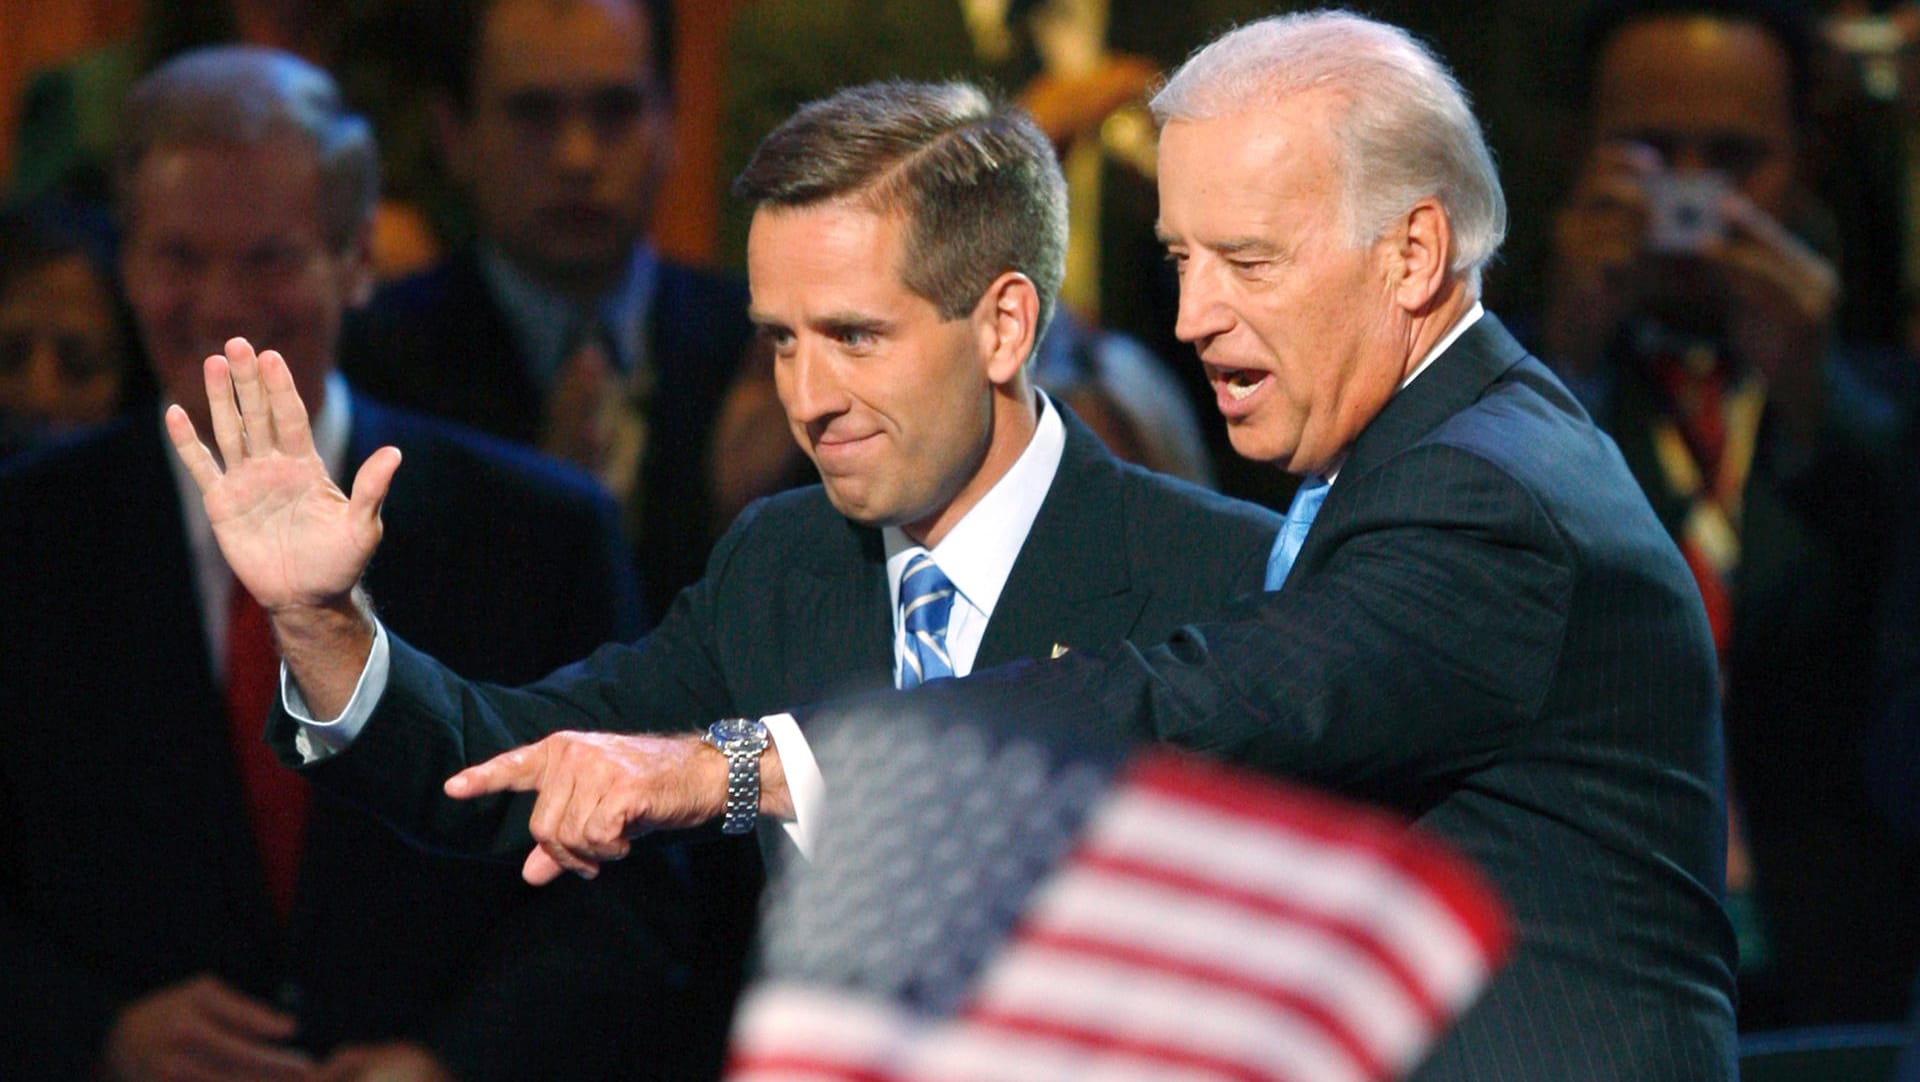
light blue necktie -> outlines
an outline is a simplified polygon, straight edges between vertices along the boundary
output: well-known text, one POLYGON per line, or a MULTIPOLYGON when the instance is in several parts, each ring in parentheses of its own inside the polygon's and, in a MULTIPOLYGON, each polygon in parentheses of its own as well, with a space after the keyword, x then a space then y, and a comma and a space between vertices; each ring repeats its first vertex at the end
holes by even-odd
POLYGON ((931 680, 953 677, 954 669, 946 646, 946 636, 955 589, 927 552, 920 551, 909 560, 901 579, 899 595, 906 641, 900 668, 899 687, 909 690, 931 680))
POLYGON ((1318 478, 1307 478, 1297 489, 1280 532, 1275 541, 1268 560, 1265 584, 1266 591, 1278 591, 1285 581, 1300 551, 1330 487, 1329 482, 1318 478))

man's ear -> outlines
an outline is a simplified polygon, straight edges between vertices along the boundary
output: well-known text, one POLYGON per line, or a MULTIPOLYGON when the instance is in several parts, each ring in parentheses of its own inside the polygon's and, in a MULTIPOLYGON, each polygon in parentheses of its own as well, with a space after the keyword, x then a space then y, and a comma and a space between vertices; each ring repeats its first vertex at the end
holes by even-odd
POLYGON ((1436 199, 1428 196, 1415 203, 1407 212, 1388 239, 1390 246, 1389 257, 1395 274, 1394 285, 1395 301, 1410 314, 1422 313, 1442 291, 1448 278, 1453 245, 1451 225, 1445 211, 1436 199))
POLYGON ((450 175, 463 186, 471 186, 473 175, 467 118, 460 106, 444 90, 431 94, 428 109, 435 146, 450 175))
POLYGON ((972 317, 981 356, 985 359, 988 378, 994 385, 1004 385, 1014 380, 1032 354, 1036 343, 1040 306, 1037 289, 1027 276, 1017 271, 1007 271, 998 276, 989 286, 977 304, 972 317))

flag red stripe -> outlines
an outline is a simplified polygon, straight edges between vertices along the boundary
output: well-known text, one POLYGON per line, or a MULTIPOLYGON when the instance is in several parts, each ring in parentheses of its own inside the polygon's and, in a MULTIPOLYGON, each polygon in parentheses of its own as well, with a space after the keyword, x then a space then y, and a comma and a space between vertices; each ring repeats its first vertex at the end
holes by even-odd
POLYGON ((1362 853, 1370 862, 1391 865, 1426 884, 1436 898, 1455 913, 1493 965, 1504 955, 1512 937, 1503 902, 1474 866, 1439 842, 1384 810, 1359 806, 1308 790, 1277 787, 1255 776, 1186 755, 1159 751, 1137 757, 1118 779, 1120 790, 1134 786, 1267 829, 1277 829, 1362 853))
POLYGON ((985 1010, 967 1011, 967 1021, 984 1029, 1014 1032, 1086 1050, 1097 1059, 1128 1057, 1163 1064, 1198 1069, 1243 1082, 1275 1082, 1276 1074, 1267 1068, 1204 1054, 1192 1048, 1142 1040, 1107 1030, 1091 1029, 1042 1020, 1023 1014, 985 1010))
MULTIPOLYGON (((1392 980, 1430 1026, 1436 1026, 1453 1012, 1437 1001, 1410 961, 1367 929, 1293 903, 1280 896, 1255 892, 1138 860, 1095 851, 1084 851, 1071 858, 1074 864, 1192 894, 1201 895, 1254 911, 1261 917, 1280 923, 1313 929, 1346 943, 1373 960, 1392 980)), ((1015 929, 1014 939, 1033 934, 1036 921, 1030 920, 1015 929)))
POLYGON ((777 1075, 795 1072, 804 1072, 819 1077, 840 1079, 846 1082, 899 1082, 894 1075, 855 1065, 798 1052, 777 1053, 736 1047, 728 1059, 724 1075, 729 1079, 747 1079, 760 1071, 777 1075))
MULTIPOLYGON (((1183 977, 1254 997, 1283 1012, 1302 1017, 1344 1051, 1370 1077, 1387 1077, 1395 1070, 1334 1008, 1297 988, 1257 981, 1223 968, 1201 965, 1143 948, 1102 940, 1037 929, 1019 938, 1021 946, 1039 950, 1095 957, 1183 977)), ((1429 1032, 1438 1025, 1437 1020, 1428 1017, 1429 1032)))

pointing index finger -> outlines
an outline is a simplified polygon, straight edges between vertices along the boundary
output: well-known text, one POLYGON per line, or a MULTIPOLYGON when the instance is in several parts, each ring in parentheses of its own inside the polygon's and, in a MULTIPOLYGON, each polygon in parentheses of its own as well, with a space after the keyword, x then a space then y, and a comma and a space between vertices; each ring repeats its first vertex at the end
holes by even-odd
POLYGON ((536 790, 545 761, 544 753, 538 744, 503 753, 483 763, 471 766, 448 778, 443 787, 448 796, 458 799, 468 799, 492 793, 507 791, 523 792, 536 790))

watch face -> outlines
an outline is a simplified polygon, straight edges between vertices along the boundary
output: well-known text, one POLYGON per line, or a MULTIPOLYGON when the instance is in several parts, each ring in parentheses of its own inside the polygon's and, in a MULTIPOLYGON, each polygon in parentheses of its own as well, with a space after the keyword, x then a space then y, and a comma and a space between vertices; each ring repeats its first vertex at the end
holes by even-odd
POLYGON ((756 719, 732 718, 719 720, 709 727, 707 740, 715 746, 724 749, 729 745, 739 744, 765 746, 767 735, 765 725, 756 719))

